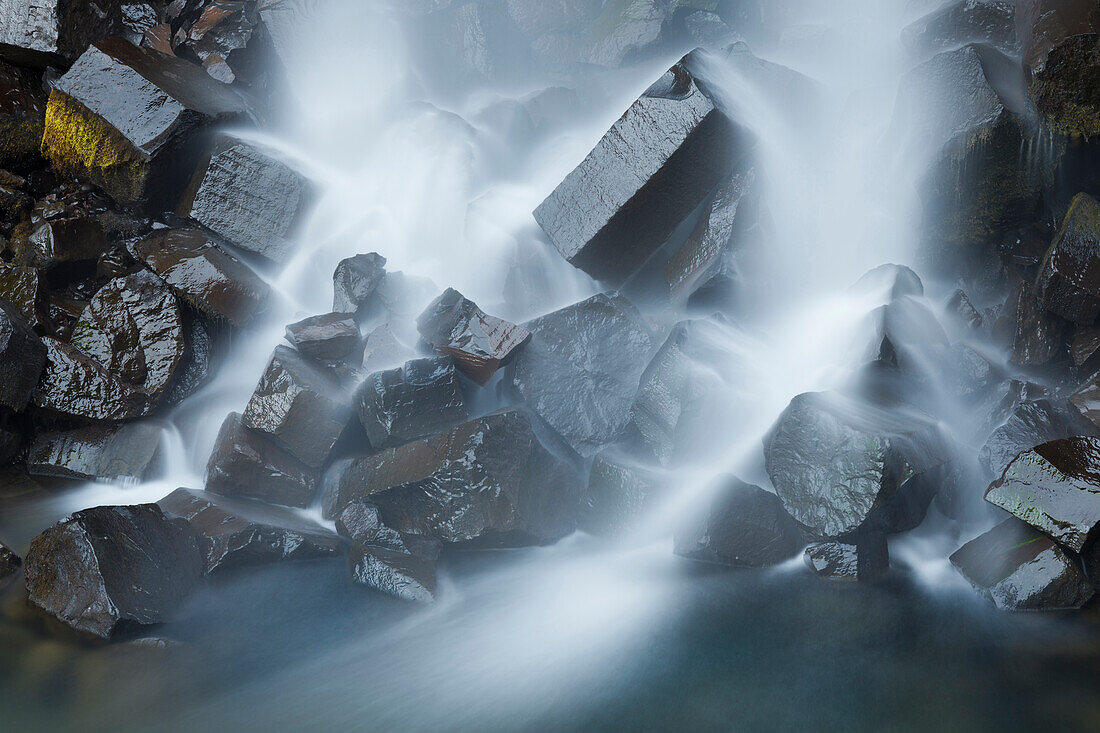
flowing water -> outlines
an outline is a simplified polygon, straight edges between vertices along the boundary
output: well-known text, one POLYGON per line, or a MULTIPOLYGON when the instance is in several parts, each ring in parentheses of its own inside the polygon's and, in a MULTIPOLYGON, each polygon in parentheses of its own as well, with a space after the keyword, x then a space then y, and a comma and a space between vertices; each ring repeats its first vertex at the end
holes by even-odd
MULTIPOLYGON (((13 600, 0 627, 1 729, 272 730, 760 729, 1027 730, 1042 725, 1086 730, 1100 725, 1100 654, 1088 620, 999 614, 950 569, 945 557, 989 519, 954 525, 933 514, 920 529, 892 543, 895 576, 882 586, 837 586, 814 579, 799 559, 767 571, 718 571, 673 556, 671 528, 705 500, 707 487, 724 472, 767 486, 760 440, 793 395, 843 386, 862 359, 868 314, 886 301, 886 292, 851 286, 866 270, 887 262, 914 263, 919 226, 914 184, 931 151, 904 146, 907 130, 892 119, 899 81, 914 62, 900 46, 899 30, 934 4, 893 0, 786 0, 773 9, 789 28, 753 51, 810 77, 811 98, 802 100, 711 61, 723 103, 757 134, 768 224, 742 272, 752 295, 741 319, 706 331, 730 366, 714 376, 724 385, 705 439, 699 439, 691 465, 675 472, 673 497, 618 542, 576 534, 551 547, 456 555, 442 566, 440 602, 420 610, 352 588, 341 563, 305 563, 221 578, 158 632, 184 643, 172 648, 85 647, 41 635, 13 600)), ((332 270, 341 258, 375 250, 389 258, 388 269, 431 280, 424 299, 452 285, 492 313, 519 321, 597 293, 600 286, 565 263, 541 237, 530 213, 675 55, 616 72, 590 70, 570 80, 574 96, 545 95, 538 129, 518 129, 512 106, 556 81, 531 75, 495 89, 440 85, 444 71, 403 14, 372 0, 329 0, 304 20, 288 55, 294 102, 278 132, 261 139, 301 165, 321 189, 295 259, 270 279, 278 297, 262 324, 239 338, 218 378, 171 415, 164 477, 139 486, 92 484, 13 505, 0 519, 0 533, 21 547, 48 524, 86 505, 155 501, 179 485, 197 486, 222 417, 243 407, 286 323, 330 308, 332 270), (519 273, 523 299, 504 288, 519 273)), ((928 304, 938 312, 943 285, 927 280, 928 304)), ((648 315, 667 320, 667 310, 650 302, 648 315)))

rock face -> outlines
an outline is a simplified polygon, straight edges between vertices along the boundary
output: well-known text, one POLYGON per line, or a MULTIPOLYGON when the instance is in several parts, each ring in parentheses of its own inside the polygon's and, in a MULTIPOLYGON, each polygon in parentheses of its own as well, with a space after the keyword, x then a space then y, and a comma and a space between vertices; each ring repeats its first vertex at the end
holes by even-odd
MULTIPOLYGON (((23 170, 33 166, 41 160, 39 151, 46 109, 46 97, 35 76, 25 70, 0 63, 0 131, 3 141, 0 145, 0 168, 7 169, 23 170)), ((4 30, 0 27, 0 39, 4 30)), ((0 45, 0 56, 4 46, 0 45)))
POLYGON ((581 525, 584 530, 593 534, 605 536, 616 536, 626 531, 658 501, 664 492, 666 480, 657 473, 639 465, 613 448, 606 448, 594 458, 583 503, 581 525))
POLYGON ((573 467, 550 453, 537 439, 531 418, 522 410, 510 410, 465 423, 443 434, 352 460, 327 477, 321 501, 325 517, 336 517, 353 500, 367 496, 379 507, 385 524, 403 533, 434 536, 445 543, 477 542, 482 545, 542 544, 558 539, 574 530, 581 498, 581 482, 573 467))
POLYGON ((4 545, 0 544, 0 592, 4 591, 11 583, 16 575, 22 567, 22 560, 17 555, 4 545))
POLYGON ((75 215, 44 222, 36 228, 28 239, 29 249, 27 261, 42 270, 50 270, 60 265, 97 260, 108 248, 107 238, 99 222, 91 217, 75 215))
POLYGON ((1019 48, 1015 24, 1015 3, 1010 0, 958 0, 943 6, 906 27, 902 33, 902 40, 912 51, 928 54, 951 50, 967 43, 987 43, 1007 54, 1015 54, 1019 48))
POLYGON ((48 337, 43 339, 46 349, 46 366, 32 397, 36 406, 60 415, 96 421, 124 421, 146 416, 152 407, 148 394, 118 378, 97 361, 88 357, 67 343, 48 337))
POLYGON ((138 422, 115 427, 96 426, 68 431, 38 434, 35 439, 28 455, 28 471, 33 475, 89 480, 102 479, 129 479, 143 481, 160 467, 161 454, 160 447, 163 431, 160 426, 147 422, 138 422))
POLYGON ((742 567, 765 567, 781 563, 796 555, 805 544, 797 524, 786 511, 778 497, 757 487, 730 476, 723 479, 722 487, 712 500, 708 511, 689 526, 678 531, 675 538, 675 554, 699 560, 742 567))
POLYGON ((515 384, 532 409, 556 430, 577 453, 587 457, 595 454, 602 447, 622 438, 630 422, 630 410, 642 375, 653 348, 651 336, 639 313, 624 297, 601 294, 528 322, 523 326, 533 334, 532 339, 515 358, 515 384))
POLYGON ((243 424, 269 436, 277 445, 308 466, 318 468, 324 464, 337 440, 347 425, 350 415, 349 398, 331 376, 288 347, 278 345, 243 415, 243 424))
POLYGON ((1066 402, 1041 399, 1035 401, 1025 402, 1016 407, 1003 425, 994 430, 980 452, 979 459, 983 466, 996 476, 1000 476, 1016 456, 1039 445, 1060 439, 1077 436, 1100 437, 1100 429, 1080 414, 1074 406, 1066 402))
POLYGON ((0 299, 0 404, 18 412, 27 406, 46 362, 46 350, 42 341, 23 317, 11 304, 0 299))
POLYGON ((336 533, 304 520, 291 511, 253 501, 229 498, 205 492, 180 488, 158 503, 166 516, 179 518, 187 522, 197 537, 204 559, 205 572, 209 574, 234 568, 286 560, 306 559, 339 555, 344 543, 336 533))
POLYGON ((249 112, 241 95, 210 78, 202 69, 181 59, 136 46, 118 37, 90 47, 57 83, 48 102, 42 151, 57 170, 82 176, 109 193, 117 202, 128 205, 147 204, 154 209, 171 207, 193 171, 202 141, 201 130, 214 122, 243 117, 249 112))
POLYGON ((583 161, 534 212, 534 216, 564 258, 593 277, 618 285, 640 268, 690 213, 705 200, 750 145, 748 134, 733 124, 699 88, 689 67, 690 55, 654 83, 622 116, 583 161))
POLYGON ((155 233, 128 245, 129 253, 150 268, 182 299, 207 316, 227 322, 238 328, 247 325, 269 297, 269 287, 252 269, 221 247, 204 233, 196 229, 173 229, 155 233))
POLYGON ((455 365, 467 376, 479 384, 485 385, 504 361, 509 359, 530 337, 530 332, 519 326, 486 314, 472 301, 465 298, 457 291, 450 288, 426 308, 417 321, 418 330, 427 343, 438 352, 453 357, 455 365))
POLYGON ((351 312, 356 313, 366 306, 385 276, 386 258, 376 253, 359 254, 341 261, 337 266, 333 274, 334 288, 333 312, 351 312))
POLYGON ((1070 321, 1090 326, 1100 314, 1100 203, 1083 192, 1073 200, 1062 227, 1044 258, 1037 281, 1038 297, 1044 309, 1070 321))
POLYGON ((355 403, 359 419, 365 430, 372 447, 378 449, 389 447, 439 433, 465 421, 467 417, 466 405, 460 389, 454 362, 449 356, 412 360, 400 368, 371 374, 360 385, 355 394, 355 403))
POLYGON ((401 343, 396 337, 388 323, 377 327, 366 336, 364 343, 362 362, 362 370, 368 373, 394 368, 413 358, 415 354, 413 349, 401 343))
POLYGON ((806 393, 793 399, 765 441, 766 468, 784 506, 797 521, 821 538, 836 538, 860 529, 873 515, 874 510, 895 494, 909 476, 922 473, 943 463, 948 455, 943 435, 930 417, 914 409, 884 411, 829 393, 806 393))
POLYGON ((1035 287, 1031 282, 1020 282, 1015 286, 1006 303, 1007 315, 1011 330, 1011 346, 1010 361, 1014 364, 1027 366, 1041 365, 1049 363, 1061 354, 1066 322, 1044 310, 1035 287))
POLYGON ((302 354, 321 361, 336 361, 346 358, 361 346, 361 334, 353 313, 331 313, 312 317, 286 326, 286 338, 302 354))
POLYGON ((292 246, 289 240, 304 210, 307 193, 307 181, 301 174, 258 145, 221 134, 211 145, 179 204, 178 213, 195 221, 244 250, 256 253, 275 262, 283 262, 291 255, 292 246))
POLYGON ((106 639, 131 626, 163 623, 186 600, 202 578, 203 561, 196 537, 184 523, 166 518, 155 504, 124 507, 100 507, 84 510, 44 531, 33 540, 24 561, 29 601, 76 630, 106 639))
POLYGON ((318 473, 275 445, 260 433, 248 429, 243 423, 239 413, 230 413, 223 422, 206 470, 206 490, 223 495, 247 497, 264 500, 270 503, 304 508, 311 503, 316 493, 318 473))
POLYGON ((1078 608, 1092 598, 1095 591, 1081 572, 1053 541, 1017 519, 1011 518, 963 546, 951 556, 951 562, 977 589, 992 600, 997 607, 1006 610, 1049 610, 1078 608))
POLYGON ((78 58, 90 44, 123 32, 121 0, 108 0, 98 3, 66 2, 62 0, 45 0, 31 3, 20 0, 1 0, 0 5, 0 57, 20 65, 65 67, 78 58))

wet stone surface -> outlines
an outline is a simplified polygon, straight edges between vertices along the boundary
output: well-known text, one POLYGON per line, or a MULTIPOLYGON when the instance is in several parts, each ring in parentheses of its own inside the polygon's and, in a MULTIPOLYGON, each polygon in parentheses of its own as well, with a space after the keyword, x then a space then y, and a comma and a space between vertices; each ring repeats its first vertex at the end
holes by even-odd
POLYGON ((456 290, 450 288, 426 308, 417 321, 418 330, 427 343, 438 352, 452 357, 457 367, 467 376, 479 384, 486 384, 503 362, 509 359, 532 335, 524 328, 487 314, 456 290))
POLYGON ((31 475, 90 480, 101 479, 129 479, 140 481, 148 479, 162 467, 161 443, 165 432, 161 426, 150 422, 137 422, 115 427, 96 426, 68 431, 40 433, 36 436, 28 454, 27 467, 31 475))
POLYGON ((460 387, 454 362, 450 356, 411 360, 398 369, 372 373, 359 385, 354 398, 357 413, 372 447, 380 449, 436 434, 465 421, 467 417, 467 408, 460 387))

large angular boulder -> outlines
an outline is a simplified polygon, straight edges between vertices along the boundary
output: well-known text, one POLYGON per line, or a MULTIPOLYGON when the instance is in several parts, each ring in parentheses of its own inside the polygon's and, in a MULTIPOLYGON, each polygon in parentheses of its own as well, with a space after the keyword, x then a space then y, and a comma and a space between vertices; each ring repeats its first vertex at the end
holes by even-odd
POLYGON ((41 433, 35 437, 27 457, 28 472, 32 475, 88 480, 105 479, 109 480, 126 479, 144 481, 161 467, 161 443, 164 432, 162 426, 149 422, 136 422, 116 427, 94 426, 67 431, 41 433))
POLYGON ((535 413, 552 426, 577 453, 587 457, 595 454, 602 447, 624 437, 631 419, 630 411, 644 370, 653 349, 651 334, 637 309, 623 297, 601 294, 525 323, 524 327, 533 333, 532 339, 515 358, 515 385, 535 413))
POLYGON ((157 503, 165 515, 186 521, 197 537, 203 555, 205 574, 236 568, 279 561, 335 556, 342 553, 344 542, 336 533, 302 518, 291 510, 244 499, 235 499, 181 487, 157 503))
POLYGON ((366 496, 379 507, 385 524, 403 533, 433 536, 446 543, 476 542, 482 545, 544 544, 565 536, 575 529, 583 487, 574 467, 547 450, 536 435, 531 416, 517 408, 465 423, 439 435, 348 461, 326 477, 321 503, 325 517, 337 517, 350 502, 366 496))
POLYGON ((622 535, 644 516, 647 511, 652 510, 666 493, 667 477, 639 463, 613 446, 603 450, 594 458, 584 496, 580 523, 582 528, 589 533, 604 536, 622 535))
POLYGON ((22 566, 22 559, 6 546, 0 543, 0 592, 4 591, 12 582, 22 566))
POLYGON ((222 134, 211 144, 181 199, 177 211, 181 216, 189 218, 241 248, 276 262, 284 262, 292 254, 292 244, 289 240, 304 213, 308 186, 306 179, 293 168, 277 158, 275 153, 255 143, 222 134))
MULTIPOLYGON (((0 145, 0 168, 20 171, 30 168, 40 161, 40 146, 44 123, 47 99, 36 76, 26 70, 0 63, 0 133, 3 141, 0 145)), ((0 39, 4 32, 0 26, 0 39)), ((0 44, 0 56, 4 48, 0 44)))
POLYGON ((333 312, 352 312, 357 313, 367 306, 386 274, 385 267, 387 259, 376 253, 354 255, 339 262, 333 274, 334 289, 333 312))
POLYGON ((361 346, 361 334, 353 313, 331 313, 310 317, 286 326, 286 338, 298 351, 314 359, 330 362, 345 359, 361 346))
POLYGON ((535 211, 533 215, 564 258, 593 277, 618 286, 640 268, 691 212, 701 205, 750 145, 750 136, 720 111, 699 85, 689 66, 694 60, 689 56, 666 72, 619 119, 584 160, 535 211))
POLYGON ((1019 49, 1015 20, 1015 3, 1011 0, 956 0, 942 6, 907 26, 902 32, 902 40, 909 49, 920 54, 932 54, 951 50, 969 43, 984 43, 992 46, 1007 54, 1016 54, 1019 49))
POLYGON ((260 499, 270 503, 303 508, 309 506, 315 496, 319 477, 317 472, 274 444, 262 434, 245 427, 239 413, 229 413, 223 422, 207 465, 205 481, 205 490, 219 494, 260 499))
POLYGON ((785 509, 777 496, 729 475, 723 479, 721 486, 712 498, 706 511, 675 533, 675 554, 693 559, 741 567, 766 567, 781 563, 795 556, 805 543, 798 525, 785 509))
POLYGON ((25 266, 16 266, 0 263, 0 300, 6 301, 12 305, 33 329, 40 334, 49 332, 50 328, 47 299, 47 285, 41 272, 33 267, 25 266))
POLYGON ((46 362, 46 349, 42 341, 20 313, 8 302, 0 300, 0 404, 18 412, 23 410, 29 402, 46 362))
POLYGON ((1100 203, 1090 196, 1083 193, 1075 197, 1067 213, 1061 229, 1053 241, 1042 263, 1037 280, 1037 297, 1045 310, 1066 319, 1086 326, 1092 324, 1100 313, 1100 203))
POLYGON ((101 507, 81 511, 34 537, 24 560, 29 601, 76 630, 105 639, 134 626, 156 624, 168 620, 197 587, 203 573, 203 558, 196 537, 186 524, 166 517, 155 504, 101 507))
POLYGON ((1075 436, 1100 437, 1100 429, 1085 417, 1071 404, 1065 401, 1040 399, 1033 401, 1025 401, 1014 408, 1003 424, 994 429, 979 453, 979 461, 993 476, 1000 476, 1016 456, 1045 443, 1075 436))
POLYGON ((456 290, 449 288, 430 304, 417 320, 418 331, 427 343, 438 352, 453 357, 455 365, 467 376, 479 384, 486 384, 503 362, 507 361, 530 337, 531 333, 524 328, 487 314, 456 290))
POLYGON ((122 380, 97 361, 87 356, 72 346, 56 339, 47 337, 43 339, 46 349, 46 366, 33 394, 33 402, 37 407, 59 415, 90 420, 111 422, 131 420, 148 415, 153 407, 148 393, 122 380))
POLYGON ((242 118, 249 113, 248 104, 238 92, 213 80, 198 66, 147 48, 140 48, 119 37, 90 46, 70 70, 55 83, 48 105, 41 150, 57 170, 82 176, 109 193, 119 203, 130 205, 144 204, 157 211, 173 206, 192 172, 204 141, 203 131, 214 122, 242 118))
POLYGON ((467 420, 467 408, 460 388, 454 362, 449 356, 410 360, 402 368, 372 373, 360 384, 355 393, 355 404, 359 419, 373 448, 378 449, 389 447, 439 433, 467 420))
POLYGON ((78 58, 90 44, 121 33, 123 29, 122 0, 106 0, 97 3, 69 2, 62 0, 45 0, 33 2, 22 0, 1 0, 0 6, 0 57, 18 65, 45 68, 49 66, 66 67, 78 58))
POLYGON ((1091 599, 1096 591, 1077 567, 1051 539, 1013 517, 966 544, 950 556, 951 562, 976 588, 1002 610, 1053 610, 1078 608, 1091 599))
POLYGON ((1033 75, 1041 73, 1047 62, 1047 57, 1051 50, 1064 40, 1070 37, 1097 32, 1100 28, 1100 10, 1092 0, 1017 0, 1015 19, 1017 31, 1022 47, 1024 64, 1033 75))
POLYGON ((312 364, 296 351, 278 345, 241 418, 246 426, 266 434, 280 447, 311 468, 320 468, 327 460, 337 440, 346 428, 351 413, 348 396, 335 379, 320 366, 312 364))
POLYGON ((403 552, 368 544, 356 544, 348 554, 351 576, 355 583, 403 600, 422 603, 434 601, 436 592, 436 558, 439 546, 437 542, 433 545, 429 542, 426 547, 435 547, 434 554, 430 549, 417 552, 403 552))
POLYGON ((197 229, 184 228, 160 231, 141 239, 128 243, 128 250, 133 257, 151 269, 182 299, 208 317, 226 322, 238 328, 247 325, 266 302, 270 289, 266 282, 247 265, 224 249, 208 235, 197 229))
POLYGON ((23 262, 45 271, 61 266, 96 261, 109 250, 109 242, 102 225, 96 217, 79 212, 75 212, 70 215, 62 215, 48 219, 37 226, 28 238, 23 262))

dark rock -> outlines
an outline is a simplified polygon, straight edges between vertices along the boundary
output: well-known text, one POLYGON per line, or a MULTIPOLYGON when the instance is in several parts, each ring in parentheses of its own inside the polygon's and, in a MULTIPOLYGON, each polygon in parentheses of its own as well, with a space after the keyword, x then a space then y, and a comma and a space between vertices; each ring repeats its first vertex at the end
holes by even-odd
POLYGON ((872 312, 870 330, 873 334, 869 348, 864 356, 869 360, 879 360, 908 374, 926 375, 935 373, 939 363, 949 346, 948 338, 935 316, 928 307, 914 297, 905 295, 897 298, 872 312))
POLYGON ((1073 362, 1076 366, 1081 368, 1087 373, 1094 372, 1100 365, 1100 361, 1096 358, 1100 351, 1100 327, 1088 327, 1086 328, 1078 328, 1070 345, 1070 355, 1073 362))
POLYGON ((654 471, 640 465, 613 447, 602 450, 595 458, 592 465, 582 507, 581 526, 586 532, 603 536, 616 536, 625 533, 657 503, 665 493, 666 480, 654 471))
POLYGON ((1100 133, 1100 93, 1096 90, 1100 81, 1100 32, 1100 25, 1096 25, 1092 33, 1068 37, 1050 50, 1043 68, 1033 72, 1029 85, 1029 93, 1037 108, 1051 128, 1067 136, 1088 138, 1100 133))
POLYGON ((46 366, 32 397, 36 406, 60 415, 97 421, 123 421, 145 416, 151 411, 151 402, 147 393, 123 381, 98 362, 65 343, 49 337, 43 339, 46 349, 46 366))
POLYGON ((1078 608, 1092 598, 1095 591, 1077 567, 1052 540, 1015 518, 1011 518, 958 549, 950 558, 953 565, 984 595, 1002 610, 1053 610, 1078 608))
POLYGON ((256 14, 245 1, 221 0, 206 5, 187 31, 177 48, 178 54, 197 60, 212 77, 225 84, 251 79, 264 39, 262 26, 258 26, 256 14))
POLYGON ((1000 257, 1008 263, 1025 267, 1031 267, 1040 263, 1048 250, 1053 232, 1049 230, 1044 222, 1033 222, 1027 226, 1011 229, 1003 235, 998 251, 1000 257))
POLYGON ((793 557, 805 545, 797 524, 786 511, 777 496, 731 476, 724 479, 718 493, 712 500, 706 513, 675 534, 675 554, 694 559, 742 567, 765 567, 781 563, 793 557))
MULTIPOLYGON (((25 70, 0 63, 0 141, 0 168, 12 170, 23 171, 39 163, 41 159, 39 150, 44 123, 47 101, 41 85, 35 75, 25 70)), ((0 40, 6 35, 0 23, 0 40)), ((0 44, 0 57, 4 47, 0 44)))
POLYGON ((122 23, 125 30, 125 38, 135 45, 140 45, 145 36, 146 31, 158 25, 161 21, 162 13, 150 3, 128 3, 121 6, 122 23))
POLYGON ((1082 193, 1073 200, 1060 231, 1052 243, 1044 259, 1036 282, 1037 296, 1044 309, 1061 317, 1082 325, 1091 325, 1100 313, 1100 203, 1090 196, 1082 193))
POLYGON ((396 337, 388 324, 384 324, 374 329, 364 340, 364 345, 362 363, 362 369, 368 373, 394 368, 413 358, 415 354, 413 349, 401 343, 396 337))
POLYGON ((22 559, 4 545, 0 543, 0 592, 4 591, 13 581, 16 575, 20 570, 22 566, 22 559))
POLYGON ((1076 436, 1100 437, 1100 429, 1081 415, 1073 405, 1067 402, 1043 399, 1030 402, 1025 402, 1016 407, 1005 423, 995 430, 980 451, 979 458, 981 464, 995 476, 1000 476, 1017 455, 1049 442, 1076 436))
POLYGON ((334 524, 339 535, 353 542, 381 547, 400 552, 410 552, 405 543, 405 535, 385 525, 379 508, 367 498, 353 500, 340 513, 334 524))
POLYGON ((372 447, 378 450, 439 433, 467 420, 467 411, 453 360, 449 356, 410 360, 402 368, 372 373, 362 382, 355 393, 355 403, 359 419, 365 430, 372 447))
POLYGON ((62 265, 98 260, 108 249, 109 243, 101 223, 94 217, 75 215, 46 221, 37 227, 28 239, 28 247, 25 258, 27 262, 38 268, 46 270, 62 265))
POLYGON ((192 172, 204 141, 203 130, 214 122, 247 116, 249 107, 241 95, 210 78, 202 69, 185 61, 145 48, 136 47, 119 37, 91 46, 58 82, 50 96, 41 150, 57 170, 83 176, 123 204, 146 204, 155 211, 173 206, 192 172))
POLYGON ((1097 32, 1100 28, 1100 11, 1092 0, 1017 0, 1015 19, 1018 36, 1022 45, 1024 65, 1034 74, 1042 72, 1047 62, 1047 56, 1054 47, 1069 37, 1097 32))
POLYGON ((884 264, 870 270, 861 277, 852 288, 857 291, 877 294, 881 292, 888 302, 893 301, 904 296, 923 297, 924 293, 924 286, 918 275, 909 267, 896 264, 884 264))
POLYGON ((313 365, 302 356, 288 347, 278 345, 243 414, 243 422, 246 426, 267 434, 276 444, 310 467, 319 468, 326 462, 333 447, 347 425, 350 415, 349 398, 337 382, 319 366, 313 365))
POLYGON ((349 561, 352 579, 356 583, 403 600, 425 603, 435 600, 436 582, 435 559, 426 556, 400 552, 376 546, 357 544, 349 553, 349 561))
POLYGON ((947 353, 943 382, 946 392, 950 397, 970 404, 980 399, 991 390, 993 386, 1000 378, 999 370, 986 358, 974 349, 962 343, 957 343, 951 347, 947 353))
POLYGON ((307 559, 339 555, 343 548, 343 542, 338 535, 327 529, 303 519, 290 510, 244 499, 234 499, 205 492, 181 488, 158 502, 165 515, 185 520, 197 536, 204 559, 205 572, 209 574, 234 568, 287 560, 307 559))
POLYGON ((223 134, 211 144, 183 196, 177 210, 181 216, 188 217, 242 249, 256 253, 275 262, 284 262, 292 252, 292 244, 289 240, 302 218, 307 198, 307 181, 299 172, 275 157, 275 153, 257 144, 223 134))
POLYGON ((376 253, 359 254, 338 263, 333 275, 334 289, 333 312, 358 312, 368 304, 375 291, 382 282, 386 274, 385 267, 387 259, 376 253))
POLYGON ((902 39, 908 48, 922 54, 932 54, 951 50, 968 43, 987 43, 1007 54, 1016 54, 1019 48, 1015 24, 1015 4, 1010 0, 958 0, 941 7, 916 21, 902 30, 902 39))
POLYGON ((879 579, 889 568, 888 548, 883 534, 873 534, 854 544, 834 541, 812 544, 806 548, 803 558, 805 563, 818 577, 831 580, 854 581, 867 582, 879 579))
POLYGON ((952 295, 947 304, 947 312, 955 316, 970 329, 976 331, 980 330, 983 324, 983 317, 973 305, 965 291, 958 289, 952 295))
POLYGON ((35 439, 28 454, 27 465, 31 475, 89 480, 104 479, 129 479, 144 481, 160 468, 162 457, 160 449, 163 431, 159 425, 147 422, 137 422, 115 427, 96 426, 67 431, 38 434, 35 439))
POLYGON ((542 544, 559 539, 575 529, 583 485, 572 466, 549 452, 537 439, 531 417, 521 410, 510 410, 465 423, 445 433, 349 461, 327 478, 321 502, 325 517, 337 517, 350 502, 368 495, 378 506, 386 525, 404 533, 433 536, 448 544, 475 541, 482 545, 542 544))
POLYGON ((462 296, 458 291, 450 288, 426 308, 417 321, 418 331, 428 344, 438 352, 453 357, 455 365, 467 376, 479 384, 486 384, 502 363, 508 360, 531 336, 530 332, 521 327, 485 313, 473 302, 462 296))
POLYGON ((316 494, 318 476, 316 470, 310 468, 266 439, 262 434, 250 430, 243 425, 240 413, 230 413, 223 422, 207 467, 205 489, 222 495, 247 497, 264 500, 270 503, 298 507, 308 507, 316 494))
POLYGON ((184 523, 166 518, 155 504, 124 507, 99 507, 76 512, 71 519, 58 523, 33 539, 24 562, 29 601, 78 631, 105 638, 136 625, 149 625, 167 621, 197 587, 202 575, 203 561, 196 537, 184 523))
POLYGON ((523 324, 534 336, 515 358, 515 384, 532 409, 556 430, 575 451, 584 457, 593 455, 602 447, 623 438, 631 420, 630 411, 644 370, 653 348, 650 333, 637 310, 624 297, 601 294, 523 324))
POLYGON ((48 66, 66 67, 80 56, 90 44, 118 34, 124 30, 120 0, 108 0, 99 3, 69 2, 62 0, 46 0, 32 3, 21 0, 3 0, 0 5, 0 57, 17 65, 44 68, 48 66))
POLYGON ((196 392, 212 378, 217 363, 224 352, 224 343, 213 325, 201 315, 183 308, 186 350, 183 359, 176 371, 172 382, 163 399, 164 404, 173 405, 178 404, 196 392))
POLYGON ((1006 303, 1007 317, 1012 328, 1012 348, 1009 361, 1019 365, 1038 365, 1047 364, 1064 352, 1063 338, 1067 327, 1063 320, 1046 312, 1039 300, 1037 290, 1029 283, 1019 282, 1006 303))
POLYGON ((564 258, 596 279, 620 285, 649 259, 689 214, 702 204, 750 145, 749 134, 733 124, 700 89, 686 64, 691 61, 687 56, 647 90, 610 129, 587 157, 533 213, 536 219, 564 258))
POLYGON ((1082 416, 1096 425, 1100 426, 1100 374, 1095 374, 1086 383, 1078 388, 1067 400, 1079 411, 1082 416))
POLYGON ((830 393, 806 393, 793 399, 765 440, 766 469, 787 511, 818 538, 836 538, 857 530, 873 519, 875 510, 898 492, 907 479, 945 463, 949 454, 944 435, 934 420, 914 408, 884 410, 830 393))
POLYGON ((270 290, 268 286, 252 269, 221 247, 208 236, 197 229, 173 229, 159 232, 129 244, 130 253, 154 272, 185 301, 209 317, 226 321, 236 327, 246 326, 266 301, 270 290))
POLYGON ((331 313, 323 315, 314 316, 286 326, 286 339, 306 356, 323 361, 336 361, 344 359, 357 350, 361 343, 361 334, 353 313, 331 313))
POLYGON ((23 410, 31 399, 32 394, 46 363, 46 350, 41 339, 14 306, 0 299, 0 404, 18 412, 23 410))

